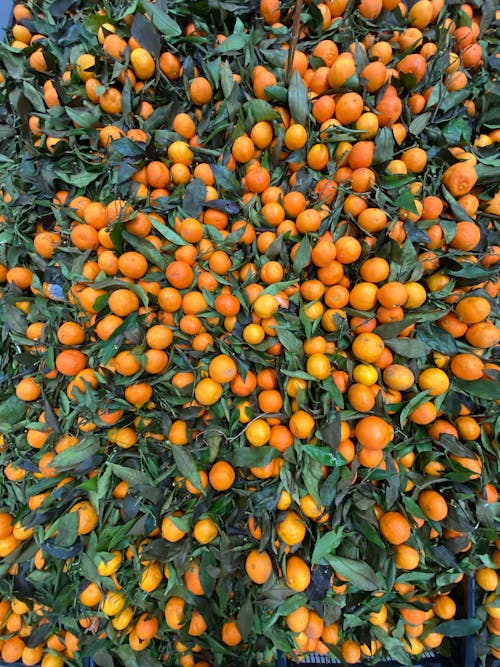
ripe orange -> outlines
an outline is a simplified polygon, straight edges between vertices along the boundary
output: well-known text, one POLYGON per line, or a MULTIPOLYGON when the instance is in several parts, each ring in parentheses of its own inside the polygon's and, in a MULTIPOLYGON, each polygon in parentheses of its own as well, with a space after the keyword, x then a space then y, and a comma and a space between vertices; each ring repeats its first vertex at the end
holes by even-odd
POLYGON ((286 544, 291 546, 299 544, 302 542, 306 534, 306 526, 304 522, 295 511, 289 511, 278 519, 276 533, 280 540, 286 544))
POLYGON ((425 489, 419 494, 418 501, 419 506, 427 517, 435 521, 442 521, 448 514, 448 506, 444 497, 438 492, 431 489, 425 489))
POLYGON ((379 527, 383 536, 390 544, 399 545, 408 540, 411 534, 411 529, 408 521, 400 512, 390 511, 383 514, 379 520, 379 527))
POLYGON ((256 548, 247 555, 245 563, 245 569, 248 575, 253 582, 259 584, 264 584, 270 577, 272 573, 272 562, 269 554, 265 551, 259 552, 256 548))
POLYGON ((237 624, 236 620, 232 620, 225 622, 222 626, 222 640, 226 645, 231 646, 237 646, 242 640, 242 636, 237 624))
POLYGON ((421 390, 427 390, 431 396, 437 396, 447 391, 450 383, 447 374, 442 370, 438 368, 428 368, 421 372, 418 378, 418 385, 421 390))
POLYGON ((232 465, 225 461, 220 460, 214 463, 209 472, 208 476, 211 486, 217 491, 227 491, 233 484, 237 475, 232 465))
POLYGON ((358 441, 364 448, 378 450, 383 449, 393 439, 393 430, 389 423, 377 416, 367 416, 358 421, 355 428, 355 434, 358 441))
POLYGON ((295 591, 300 592, 304 591, 309 585, 311 578, 311 573, 310 568, 304 560, 299 556, 294 555, 287 558, 285 580, 287 585, 295 591))

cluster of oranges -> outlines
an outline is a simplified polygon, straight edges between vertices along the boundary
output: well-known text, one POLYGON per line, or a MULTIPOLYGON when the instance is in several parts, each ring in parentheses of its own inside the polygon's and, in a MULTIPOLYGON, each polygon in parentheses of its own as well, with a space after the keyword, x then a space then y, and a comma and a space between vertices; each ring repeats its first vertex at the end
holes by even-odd
POLYGON ((474 3, 447 7, 443 0, 362 0, 353 7, 345 0, 300 3, 261 0, 259 11, 243 2, 235 17, 222 5, 188 17, 187 3, 144 3, 144 12, 123 12, 122 2, 82 3, 68 12, 46 11, 30 0, 15 5, 10 47, 2 49, 0 96, 19 138, 1 137, 6 166, 1 185, 1 307, 4 320, 0 418, 0 574, 0 648, 2 661, 56 667, 98 652, 130 665, 143 650, 174 666, 240 665, 244 653, 254 665, 273 660, 277 647, 298 657, 313 652, 335 656, 349 664, 390 654, 402 660, 439 648, 461 613, 453 594, 465 575, 474 575, 485 592, 489 631, 498 635, 497 574, 486 562, 485 545, 495 545, 498 463, 495 424, 498 414, 498 290, 500 193, 496 191, 495 146, 500 139, 492 111, 491 22, 474 3))
POLYGON ((498 638, 500 634, 500 610, 497 595, 497 589, 499 584, 500 558, 500 541, 496 540, 490 547, 483 564, 476 572, 475 579, 478 589, 482 595, 477 613, 480 620, 485 623, 489 634, 489 642, 490 653, 496 658, 500 657, 498 638))

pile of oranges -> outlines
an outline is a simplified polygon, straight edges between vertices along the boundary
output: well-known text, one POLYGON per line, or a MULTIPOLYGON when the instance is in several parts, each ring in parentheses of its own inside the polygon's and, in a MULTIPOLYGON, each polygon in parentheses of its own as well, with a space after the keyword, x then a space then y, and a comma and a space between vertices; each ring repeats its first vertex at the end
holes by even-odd
POLYGON ((59 667, 93 657, 97 664, 209 666, 269 664, 279 649, 297 659, 314 652, 353 664, 390 655, 407 665, 426 650, 450 651, 449 638, 488 626, 492 653, 498 655, 498 400, 498 226, 500 207, 495 46, 495 14, 477 3, 445 5, 444 0, 416 0, 209 2, 108 2, 39 3, 29 0, 16 4, 8 45, 1 45, 0 309, 3 319, 0 422, 0 653, 2 662, 59 667), (464 624, 458 584, 473 575, 486 596, 477 622, 464 624))

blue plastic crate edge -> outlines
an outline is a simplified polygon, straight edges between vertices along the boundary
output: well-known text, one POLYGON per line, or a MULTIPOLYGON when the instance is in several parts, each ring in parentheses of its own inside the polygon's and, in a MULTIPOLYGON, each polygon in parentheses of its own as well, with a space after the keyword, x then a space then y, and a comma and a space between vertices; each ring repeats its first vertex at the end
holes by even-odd
POLYGON ((13 17, 13 7, 14 3, 13 0, 0 0, 0 40, 4 40, 7 29, 11 26, 13 17))
MULTIPOLYGON (((313 654, 305 659, 300 663, 296 663, 287 659, 282 653, 278 653, 276 667, 290 667, 300 664, 300 667, 313 667, 317 665, 343 665, 339 660, 329 658, 325 656, 317 655, 313 654)), ((457 667, 456 663, 444 656, 440 656, 432 654, 423 657, 417 662, 413 663, 413 667, 457 667)), ((400 663, 390 658, 386 658, 376 663, 382 667, 402 667, 400 663)), ((360 662, 352 667, 366 667, 366 663, 360 662)), ((468 664, 464 663, 465 667, 473 667, 473 663, 468 664)))

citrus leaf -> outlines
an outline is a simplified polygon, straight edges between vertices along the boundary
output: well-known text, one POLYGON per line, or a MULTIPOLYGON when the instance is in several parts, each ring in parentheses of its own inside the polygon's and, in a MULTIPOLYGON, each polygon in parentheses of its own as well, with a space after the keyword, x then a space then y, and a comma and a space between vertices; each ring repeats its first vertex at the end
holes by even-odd
POLYGON ((482 625, 481 621, 478 619, 468 618, 470 619, 463 619, 445 622, 438 625, 433 628, 433 631, 440 633, 448 637, 463 637, 473 635, 481 629, 482 625))
POLYGON ((365 562, 339 556, 329 555, 327 559, 329 563, 339 575, 346 578, 352 585, 361 590, 368 591, 373 591, 378 590, 380 586, 377 579, 376 574, 372 568, 365 562))
POLYGON ((264 466, 268 464, 279 455, 279 451, 270 446, 254 447, 243 447, 235 450, 229 454, 228 459, 234 466, 249 467, 260 466, 264 466))
POLYGON ((271 86, 266 86, 264 90, 266 94, 269 98, 278 102, 285 103, 287 102, 289 94, 287 88, 277 85, 269 85, 271 86))
POLYGON ((151 18, 153 23, 163 36, 167 38, 171 38, 182 34, 182 28, 157 5, 147 0, 142 0, 142 4, 151 18))
POLYGON ((329 448, 325 447, 321 447, 314 445, 303 445, 301 449, 306 453, 323 465, 331 467, 338 465, 338 461, 336 456, 329 448))
POLYGON ((187 185, 183 199, 182 207, 187 216, 197 218, 203 210, 203 206, 205 202, 207 192, 205 183, 200 178, 195 178, 187 185))
POLYGON ((100 112, 99 107, 81 108, 74 108, 65 106, 65 110, 70 119, 76 123, 82 128, 87 129, 95 126, 99 122, 100 116, 100 112))
POLYGON ((227 192, 232 192, 236 194, 241 192, 241 185, 234 175, 232 171, 222 165, 216 164, 212 164, 211 168, 218 186, 223 190, 227 192))
POLYGON ((144 472, 130 467, 117 464, 112 464, 110 467, 111 471, 120 479, 124 480, 129 486, 134 487, 132 486, 150 485, 152 481, 150 477, 144 472))
POLYGON ((72 546, 68 547, 56 546, 53 540, 48 540, 40 544, 41 549, 54 558, 60 560, 65 561, 73 558, 82 551, 82 543, 79 537, 72 546))
POLYGON ((22 401, 14 394, 0 403, 0 422, 5 422, 10 425, 16 424, 24 418, 26 414, 26 403, 22 401))
POLYGON ((230 35, 213 51, 214 55, 219 54, 226 54, 230 52, 236 52, 245 49, 248 44, 250 37, 250 35, 246 33, 234 33, 230 35))
POLYGON ((316 601, 324 600, 328 592, 331 588, 331 581, 333 572, 331 566, 322 564, 324 565, 319 565, 313 569, 310 583, 306 590, 309 600, 316 601))
POLYGON ((341 543, 343 539, 344 526, 342 526, 335 530, 330 531, 317 540, 315 543, 311 559, 311 565, 314 565, 322 561, 328 561, 328 556, 332 554, 341 543))
POLYGON ((129 243, 134 249, 138 251, 152 264, 163 270, 166 268, 166 259, 156 247, 152 243, 147 240, 123 230, 122 235, 123 239, 129 243))
POLYGON ((236 619, 237 624, 241 634, 243 640, 246 640, 249 635, 251 631, 254 619, 254 613, 252 603, 249 596, 241 606, 236 619))
POLYGON ((78 516, 77 512, 69 512, 61 517, 57 522, 57 526, 58 532, 54 542, 57 546, 69 548, 74 544, 78 536, 78 516))
POLYGON ((290 112, 294 121, 299 124, 304 126, 306 123, 309 106, 307 91, 306 87, 297 69, 295 70, 291 78, 288 91, 288 101, 290 112))
POLYGON ((301 355, 303 350, 303 346, 301 341, 290 331, 286 327, 282 326, 276 326, 275 328, 276 334, 279 340, 285 348, 287 350, 291 353, 295 355, 301 355))
POLYGON ((265 100, 257 99, 251 99, 243 105, 243 110, 249 121, 252 125, 260 121, 270 121, 275 120, 279 116, 270 103, 265 100))
POLYGON ((149 52, 154 58, 158 58, 161 51, 161 40, 159 34, 150 21, 142 14, 136 12, 131 28, 131 34, 143 48, 149 52))
POLYGON ((420 114, 413 119, 408 128, 408 132, 414 136, 418 136, 427 126, 429 121, 432 116, 432 112, 426 112, 420 114))
POLYGON ((293 268, 294 272, 298 274, 307 266, 310 261, 311 253, 311 246, 309 238, 306 235, 300 242, 293 260, 293 268))
POLYGON ((152 216, 147 216, 152 225, 162 236, 175 245, 179 246, 188 245, 188 242, 184 240, 181 236, 167 225, 162 223, 152 216))
POLYGON ((175 445, 171 445, 171 450, 177 467, 181 475, 182 475, 196 488, 201 491, 203 490, 199 473, 195 460, 190 452, 183 446, 175 445))
POLYGON ((378 131, 375 143, 375 152, 373 160, 376 163, 388 162, 392 159, 394 151, 394 139, 391 129, 384 127, 378 131))
POLYGON ((455 339, 447 332, 439 327, 427 322, 417 328, 416 335, 426 345, 433 349, 438 350, 444 354, 448 354, 453 355, 457 354, 458 349, 455 339))
POLYGON ((493 401, 496 400, 500 400, 500 383, 489 380, 476 380, 470 381, 459 379, 455 379, 453 383, 454 387, 459 389, 467 395, 475 396, 479 398, 488 399, 493 401))
POLYGON ((70 470, 90 458, 99 451, 99 443, 97 439, 93 438, 88 438, 74 446, 64 450, 55 456, 51 464, 56 468, 62 470, 70 470))
POLYGON ((414 197, 410 191, 406 189, 402 189, 400 193, 396 200, 395 205, 418 215, 418 210, 417 210, 414 197))
POLYGON ((423 342, 415 339, 403 338, 396 338, 394 339, 389 339, 385 340, 386 345, 399 355, 409 358, 416 358, 424 356, 428 353, 431 348, 423 342))
POLYGON ((403 647, 400 640, 390 635, 375 625, 371 630, 373 634, 381 643, 391 657, 392 658, 402 665, 411 666, 413 663, 408 653, 403 647))

